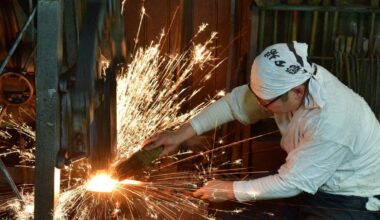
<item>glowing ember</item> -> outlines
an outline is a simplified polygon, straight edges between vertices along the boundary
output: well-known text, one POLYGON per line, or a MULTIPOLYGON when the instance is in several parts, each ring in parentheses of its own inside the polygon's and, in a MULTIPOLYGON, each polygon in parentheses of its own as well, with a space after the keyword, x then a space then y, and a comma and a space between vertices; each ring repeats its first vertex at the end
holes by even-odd
POLYGON ((86 184, 86 188, 88 191, 101 192, 111 192, 116 188, 117 182, 115 179, 111 178, 111 176, 106 174, 99 174, 95 176, 86 184))
POLYGON ((141 185, 142 183, 142 182, 130 179, 126 179, 124 180, 119 182, 119 184, 128 185, 141 185))

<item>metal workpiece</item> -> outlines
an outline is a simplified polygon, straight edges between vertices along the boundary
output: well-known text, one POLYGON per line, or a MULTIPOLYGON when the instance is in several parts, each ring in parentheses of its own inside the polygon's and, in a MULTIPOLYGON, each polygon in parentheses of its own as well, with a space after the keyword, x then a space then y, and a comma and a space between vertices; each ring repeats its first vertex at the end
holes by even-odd
POLYGON ((37 18, 38 26, 37 38, 36 89, 36 111, 37 115, 36 122, 36 159, 35 206, 34 219, 53 219, 53 212, 58 200, 58 195, 60 187, 60 170, 55 168, 55 163, 56 157, 60 144, 60 112, 59 79, 61 71, 62 51, 62 36, 63 0, 40 0, 38 3, 38 14, 37 18))

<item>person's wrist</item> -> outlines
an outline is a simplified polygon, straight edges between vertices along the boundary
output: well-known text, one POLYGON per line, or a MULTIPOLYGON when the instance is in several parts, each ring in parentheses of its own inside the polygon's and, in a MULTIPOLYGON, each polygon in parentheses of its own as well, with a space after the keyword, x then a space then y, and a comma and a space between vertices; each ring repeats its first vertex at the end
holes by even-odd
POLYGON ((187 124, 185 124, 185 125, 177 130, 173 131, 175 132, 174 135, 176 145, 179 145, 185 141, 189 138, 190 138, 191 134, 191 125, 187 124))
POLYGON ((182 140, 182 136, 180 132, 178 131, 180 130, 175 130, 177 131, 174 131, 173 139, 174 145, 178 146, 185 140, 182 140))

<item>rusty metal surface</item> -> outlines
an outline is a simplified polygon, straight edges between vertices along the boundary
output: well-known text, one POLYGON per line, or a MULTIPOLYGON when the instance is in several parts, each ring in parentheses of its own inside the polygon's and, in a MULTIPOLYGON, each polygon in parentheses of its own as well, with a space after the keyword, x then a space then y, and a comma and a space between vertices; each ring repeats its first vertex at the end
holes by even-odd
POLYGON ((59 179, 60 171, 55 168, 55 160, 60 144, 60 100, 58 90, 58 85, 61 66, 62 52, 62 36, 63 0, 40 0, 38 3, 38 16, 37 20, 38 24, 37 41, 37 63, 36 86, 37 98, 36 151, 36 171, 35 194, 35 209, 34 218, 43 220, 48 219, 53 219, 52 212, 57 202, 59 189, 59 179))

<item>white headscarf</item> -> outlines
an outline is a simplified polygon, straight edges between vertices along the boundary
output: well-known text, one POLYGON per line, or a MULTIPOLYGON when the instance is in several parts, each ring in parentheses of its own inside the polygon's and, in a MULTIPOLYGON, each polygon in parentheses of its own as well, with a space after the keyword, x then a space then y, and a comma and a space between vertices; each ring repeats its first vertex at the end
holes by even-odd
POLYGON ((257 94, 261 99, 268 100, 280 96, 293 88, 302 84, 310 79, 308 87, 310 97, 305 98, 306 105, 308 105, 311 97, 320 107, 323 107, 324 103, 321 94, 320 76, 316 72, 316 65, 315 65, 308 61, 307 54, 308 45, 305 43, 299 43, 295 41, 291 44, 281 43, 273 45, 265 49, 259 56, 255 58, 251 71, 251 86, 255 94, 257 94))

